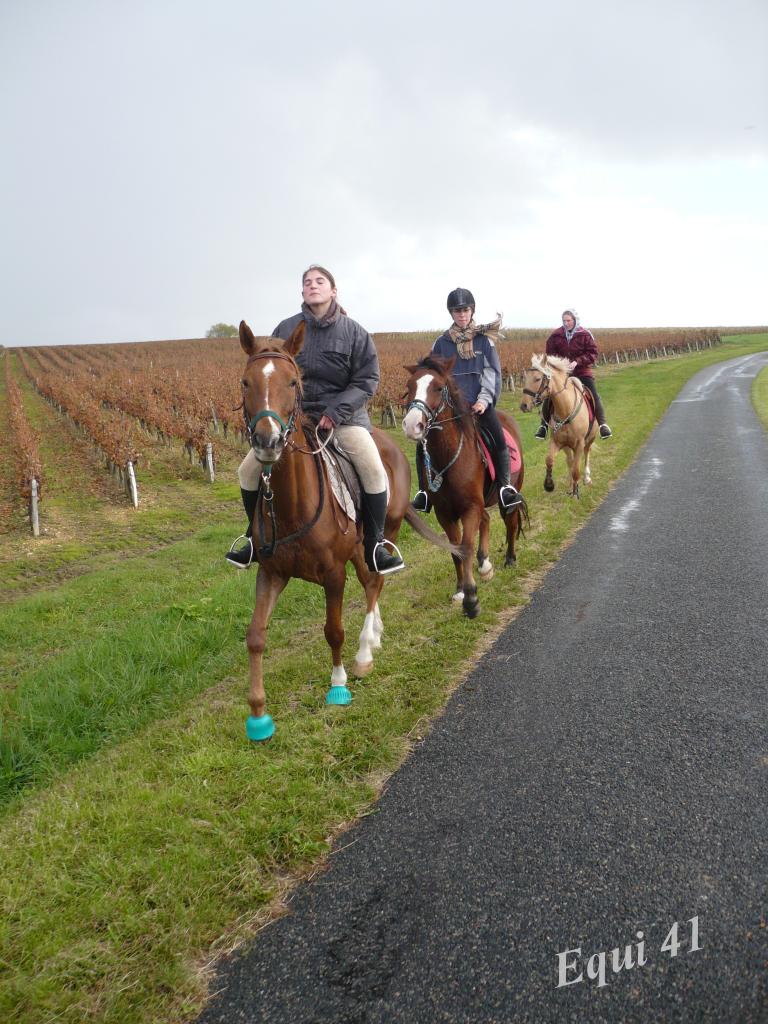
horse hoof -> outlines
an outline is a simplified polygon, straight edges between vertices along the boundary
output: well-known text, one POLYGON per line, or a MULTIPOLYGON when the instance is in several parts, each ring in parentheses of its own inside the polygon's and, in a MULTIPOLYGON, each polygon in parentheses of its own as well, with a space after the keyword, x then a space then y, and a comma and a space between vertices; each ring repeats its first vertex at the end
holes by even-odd
POLYGON ((509 556, 505 558, 505 568, 515 567, 516 562, 516 556, 509 556))
POLYGON ((484 583, 492 579, 494 575, 494 569, 491 564, 488 569, 484 572, 480 569, 478 570, 478 574, 480 578, 484 583))
POLYGON ((338 705, 342 706, 350 704, 352 700, 352 695, 350 690, 344 685, 332 685, 327 693, 326 700, 326 705, 338 705))
POLYGON ((453 594, 451 600, 456 603, 464 601, 464 594, 463 590, 459 590, 453 594))
POLYGON ((257 717, 249 716, 246 723, 246 734, 248 739, 254 742, 261 742, 271 738, 275 732, 275 726, 272 718, 267 714, 257 717))
POLYGON ((366 663, 360 663, 355 661, 352 667, 352 673, 356 678, 361 679, 368 675, 373 670, 373 661, 366 663))
POLYGON ((463 609, 464 613, 468 618, 473 619, 479 614, 479 602, 475 602, 471 604, 464 604, 463 609))
POLYGON ((553 481, 546 481, 545 479, 544 486, 544 490, 548 492, 554 491, 555 486, 553 481))

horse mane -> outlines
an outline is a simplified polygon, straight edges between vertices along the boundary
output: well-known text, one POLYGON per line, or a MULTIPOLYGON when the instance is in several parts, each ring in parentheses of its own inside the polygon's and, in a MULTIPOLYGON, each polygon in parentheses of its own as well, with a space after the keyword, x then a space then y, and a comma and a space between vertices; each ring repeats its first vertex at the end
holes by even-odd
POLYGON ((458 415, 456 422, 460 431, 470 440, 476 438, 478 433, 475 418, 463 394, 459 388, 451 372, 447 370, 444 361, 429 354, 418 362, 417 369, 424 368, 437 373, 445 379, 451 401, 458 415))
POLYGON ((567 374, 569 373, 569 363, 571 361, 563 357, 548 355, 546 357, 547 364, 567 374))

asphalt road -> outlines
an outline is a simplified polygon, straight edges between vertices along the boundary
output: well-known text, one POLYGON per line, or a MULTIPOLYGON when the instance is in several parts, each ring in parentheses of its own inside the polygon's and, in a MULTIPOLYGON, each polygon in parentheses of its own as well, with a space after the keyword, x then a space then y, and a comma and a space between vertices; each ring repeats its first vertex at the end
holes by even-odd
POLYGON ((750 405, 750 383, 768 359, 767 352, 707 368, 685 386, 633 465, 547 576, 532 600, 457 691, 439 721, 391 782, 376 811, 345 835, 326 872, 298 890, 288 915, 260 933, 254 945, 223 964, 201 1023, 333 1024, 548 1021, 768 1021, 768 440, 750 405))

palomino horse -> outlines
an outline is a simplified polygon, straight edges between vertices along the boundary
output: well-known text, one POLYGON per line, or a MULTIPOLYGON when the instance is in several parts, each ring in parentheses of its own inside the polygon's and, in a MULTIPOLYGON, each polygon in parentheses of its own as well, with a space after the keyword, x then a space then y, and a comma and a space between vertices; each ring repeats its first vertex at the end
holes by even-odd
POLYGON ((590 451, 599 429, 590 401, 580 380, 569 375, 577 363, 559 357, 543 355, 532 355, 532 366, 523 372, 523 397, 520 407, 523 412, 531 411, 549 397, 551 405, 549 444, 546 460, 545 491, 554 491, 552 471, 555 458, 560 450, 564 448, 572 482, 570 494, 578 499, 581 458, 584 457, 584 482, 591 486, 590 451))
MULTIPOLYGON (((407 409, 402 424, 406 437, 421 444, 424 453, 427 485, 437 518, 452 544, 462 543, 461 557, 454 556, 458 588, 453 600, 462 600, 464 613, 472 619, 480 612, 472 566, 475 543, 479 531, 477 554, 480 579, 488 580, 494 575, 489 556, 490 517, 487 509, 496 503, 497 489, 487 474, 479 443, 479 432, 473 415, 451 375, 456 358, 444 359, 429 355, 416 365, 404 367, 410 375, 407 385, 407 409)), ((515 541, 522 531, 521 513, 527 517, 527 508, 524 502, 505 517, 507 544, 505 567, 515 563, 515 541)), ((522 488, 524 473, 519 432, 514 419, 499 411, 498 415, 506 431, 511 435, 520 457, 517 469, 513 458, 511 482, 518 490, 522 488)))
MULTIPOLYGON (((303 344, 305 325, 303 319, 284 344, 275 339, 256 339, 245 321, 240 323, 240 343, 249 358, 242 378, 244 417, 254 452, 264 467, 259 492, 259 503, 253 524, 254 552, 259 563, 255 609, 246 636, 250 665, 248 737, 256 742, 273 736, 275 726, 266 709, 262 662, 269 620, 280 594, 293 576, 322 585, 326 599, 325 637, 332 651, 333 668, 326 703, 347 704, 352 700, 341 655, 345 634, 341 615, 348 560, 352 562, 366 595, 366 614, 352 673, 360 679, 373 667, 373 650, 380 647, 383 625, 377 602, 385 579, 367 569, 357 526, 349 521, 332 496, 326 465, 319 451, 313 450, 315 436, 301 414, 302 377, 295 359, 303 344)), ((384 432, 372 431, 387 473, 390 494, 384 535, 395 541, 404 515, 418 533, 442 547, 444 539, 418 521, 418 515, 409 507, 410 467, 404 454, 384 432)))

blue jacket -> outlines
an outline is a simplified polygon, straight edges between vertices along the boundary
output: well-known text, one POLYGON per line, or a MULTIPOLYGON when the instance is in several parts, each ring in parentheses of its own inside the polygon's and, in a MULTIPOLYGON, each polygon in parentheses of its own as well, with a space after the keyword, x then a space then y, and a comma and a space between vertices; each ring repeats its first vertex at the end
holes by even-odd
POLYGON ((474 358, 466 360, 459 358, 457 347, 447 331, 434 342, 432 350, 433 354, 443 358, 456 357, 456 362, 451 373, 470 406, 480 399, 488 406, 495 406, 501 393, 502 376, 499 357, 495 345, 486 335, 478 334, 473 339, 474 358))

